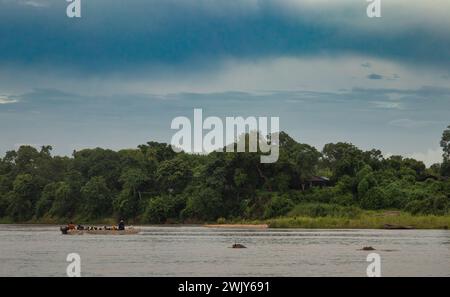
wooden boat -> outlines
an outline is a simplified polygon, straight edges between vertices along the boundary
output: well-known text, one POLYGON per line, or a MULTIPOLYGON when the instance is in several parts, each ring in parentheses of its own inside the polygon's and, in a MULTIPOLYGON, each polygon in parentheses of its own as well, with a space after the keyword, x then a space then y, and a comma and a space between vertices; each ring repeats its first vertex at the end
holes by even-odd
POLYGON ((112 230, 102 229, 98 228, 97 230, 91 230, 87 229, 81 230, 77 230, 75 229, 69 230, 65 227, 61 227, 60 229, 63 235, 81 235, 85 234, 98 235, 132 235, 140 233, 140 229, 135 228, 131 227, 124 230, 112 230))
POLYGON ((395 225, 390 224, 386 224, 382 227, 385 229, 396 230, 403 230, 416 229, 412 226, 395 225))

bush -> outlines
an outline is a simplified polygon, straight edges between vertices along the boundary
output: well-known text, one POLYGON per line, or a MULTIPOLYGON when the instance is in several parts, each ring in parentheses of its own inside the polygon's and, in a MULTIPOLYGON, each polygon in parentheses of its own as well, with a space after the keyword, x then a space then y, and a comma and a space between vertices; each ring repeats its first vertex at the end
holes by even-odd
POLYGON ((162 223, 166 221, 168 214, 168 210, 169 212, 167 205, 164 200, 163 197, 159 196, 158 197, 152 198, 149 202, 144 215, 146 221, 150 223, 162 223))
POLYGON ((6 198, 6 196, 0 194, 0 218, 5 216, 9 203, 6 198))
POLYGON ((146 208, 144 215, 145 221, 151 223, 165 223, 170 219, 174 220, 178 220, 178 215, 181 210, 185 207, 185 201, 183 196, 179 195, 164 195, 162 196, 158 196, 150 199, 146 208))
POLYGON ((181 216, 183 220, 188 219, 204 220, 209 221, 215 220, 225 214, 224 204, 220 193, 210 188, 198 188, 196 193, 192 195, 187 199, 186 208, 182 212, 181 216))
POLYGON ((347 191, 343 189, 343 184, 339 184, 334 187, 318 188, 314 188, 304 194, 303 199, 300 200, 300 202, 325 203, 329 203, 342 205, 347 206, 354 204, 354 201, 352 193, 347 191))
POLYGON ((365 195, 363 197, 361 201, 361 207, 365 209, 374 210, 382 209, 387 207, 387 204, 385 200, 385 194, 381 188, 379 187, 375 187, 370 189, 369 189, 365 195))
POLYGON ((345 206, 350 206, 354 204, 353 195, 350 193, 346 193, 344 194, 336 194, 336 196, 331 199, 331 203, 340 205, 345 206))
POLYGON ((303 201, 306 202, 313 202, 328 203, 335 197, 336 193, 335 188, 314 188, 309 191, 305 193, 303 201))
POLYGON ((406 206, 405 205, 409 202, 409 195, 408 191, 401 186, 400 183, 394 182, 389 184, 383 188, 383 191, 385 195, 385 206, 389 208, 402 209, 406 206))
POLYGON ((71 188, 67 183, 63 182, 59 182, 55 190, 54 197, 54 201, 51 208, 49 212, 50 215, 61 218, 70 218, 73 214, 76 208, 77 198, 71 188))
POLYGON ((298 216, 305 217, 339 217, 354 218, 359 216, 363 212, 358 207, 352 206, 347 207, 334 204, 312 203, 302 203, 295 206, 293 210, 290 211, 288 215, 294 217, 298 216))
POLYGON ((429 198, 422 200, 416 200, 412 201, 406 205, 405 210, 409 212, 414 215, 420 214, 427 215, 444 215, 448 213, 449 209, 449 202, 447 197, 441 195, 434 198, 429 198))
POLYGON ((35 213, 37 218, 40 218, 47 214, 49 210, 50 210, 55 199, 55 194, 58 187, 58 183, 51 183, 46 185, 43 191, 39 200, 38 201, 37 200, 35 213))
POLYGON ((81 195, 83 199, 83 213, 88 219, 92 219, 101 217, 106 215, 110 215, 112 210, 112 196, 111 192, 107 186, 106 181, 103 177, 94 177, 81 188, 81 195))
POLYGON ((266 206, 264 213, 264 217, 267 218, 271 218, 284 215, 293 208, 294 204, 286 195, 279 196, 275 195, 269 202, 266 206))
POLYGON ((113 207, 116 214, 117 215, 122 218, 130 218, 134 217, 136 212, 137 206, 138 205, 137 200, 132 190, 125 188, 127 189, 124 189, 117 195, 113 201, 113 207))
POLYGON ((445 160, 442 165, 441 168, 441 172, 442 176, 444 176, 449 177, 450 175, 450 162, 449 160, 445 160))
POLYGON ((217 224, 225 224, 226 223, 226 219, 222 217, 221 217, 217 219, 217 224))

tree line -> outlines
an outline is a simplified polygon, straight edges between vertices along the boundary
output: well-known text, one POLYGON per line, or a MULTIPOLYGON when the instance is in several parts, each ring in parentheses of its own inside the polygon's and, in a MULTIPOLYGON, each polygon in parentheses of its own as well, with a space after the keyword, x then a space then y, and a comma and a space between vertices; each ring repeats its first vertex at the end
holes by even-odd
POLYGON ((230 153, 214 152, 207 155, 176 153, 165 143, 149 142, 136 148, 117 151, 99 148, 74 151, 72 157, 52 156, 52 146, 44 146, 39 149, 29 146, 22 146, 16 150, 7 152, 0 160, 0 217, 5 221, 15 222, 64 220, 93 221, 108 218, 120 218, 142 223, 201 222, 222 219, 265 219, 285 215, 297 206, 305 203, 335 206, 341 208, 376 210, 385 209, 395 209, 417 214, 448 215, 450 202, 450 126, 444 132, 440 143, 444 153, 442 163, 426 167, 423 162, 400 156, 384 157, 380 150, 365 151, 349 143, 340 142, 326 144, 321 152, 307 144, 299 143, 282 131, 279 136, 280 154, 278 162, 271 164, 261 164, 259 153, 230 153), (323 176, 329 178, 329 185, 324 187, 305 187, 313 176, 323 176))

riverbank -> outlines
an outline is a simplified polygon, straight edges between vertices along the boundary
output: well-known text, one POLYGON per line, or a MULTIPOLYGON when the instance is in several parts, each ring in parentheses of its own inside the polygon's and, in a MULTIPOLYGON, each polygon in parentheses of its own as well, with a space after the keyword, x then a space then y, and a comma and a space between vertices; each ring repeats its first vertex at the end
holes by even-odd
MULTIPOLYGON (((202 225, 206 227, 217 228, 293 228, 316 229, 388 229, 389 227, 395 229, 450 229, 450 215, 442 216, 436 216, 432 215, 422 216, 413 215, 406 213, 394 211, 367 211, 355 217, 324 216, 320 217, 302 216, 290 216, 275 218, 264 220, 230 220, 220 219, 219 222, 191 222, 187 223, 178 222, 163 224, 149 224, 151 225, 166 226, 171 226, 202 225)), ((57 225, 62 225, 67 224, 67 220, 48 218, 23 222, 15 222, 3 217, 0 221, 0 224, 4 224, 57 225)), ((116 220, 112 218, 87 221, 74 219, 73 222, 85 225, 113 225, 117 224, 116 220)), ((127 225, 148 225, 144 222, 134 221, 130 221, 127 225)))

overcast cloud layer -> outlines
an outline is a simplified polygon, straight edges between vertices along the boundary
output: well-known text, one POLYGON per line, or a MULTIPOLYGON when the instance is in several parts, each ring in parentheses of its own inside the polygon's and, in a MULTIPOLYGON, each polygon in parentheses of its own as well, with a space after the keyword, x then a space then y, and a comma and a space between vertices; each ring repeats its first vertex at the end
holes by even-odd
POLYGON ((382 1, 382 19, 369 19, 366 15, 366 0, 323 1, 259 0, 100 0, 82 1, 82 19, 70 19, 65 16, 66 2, 58 0, 0 0, 0 153, 28 142, 33 145, 52 144, 58 154, 70 154, 73 148, 102 146, 116 149, 135 146, 150 140, 169 141, 173 132, 170 128, 170 120, 177 115, 192 116, 193 107, 203 108, 207 115, 227 116, 280 115, 281 128, 301 141, 319 146, 332 141, 348 141, 367 149, 377 147, 387 154, 402 154, 422 159, 429 164, 440 160, 439 139, 443 129, 450 123, 450 1, 442 0, 427 1, 413 0, 382 1))

